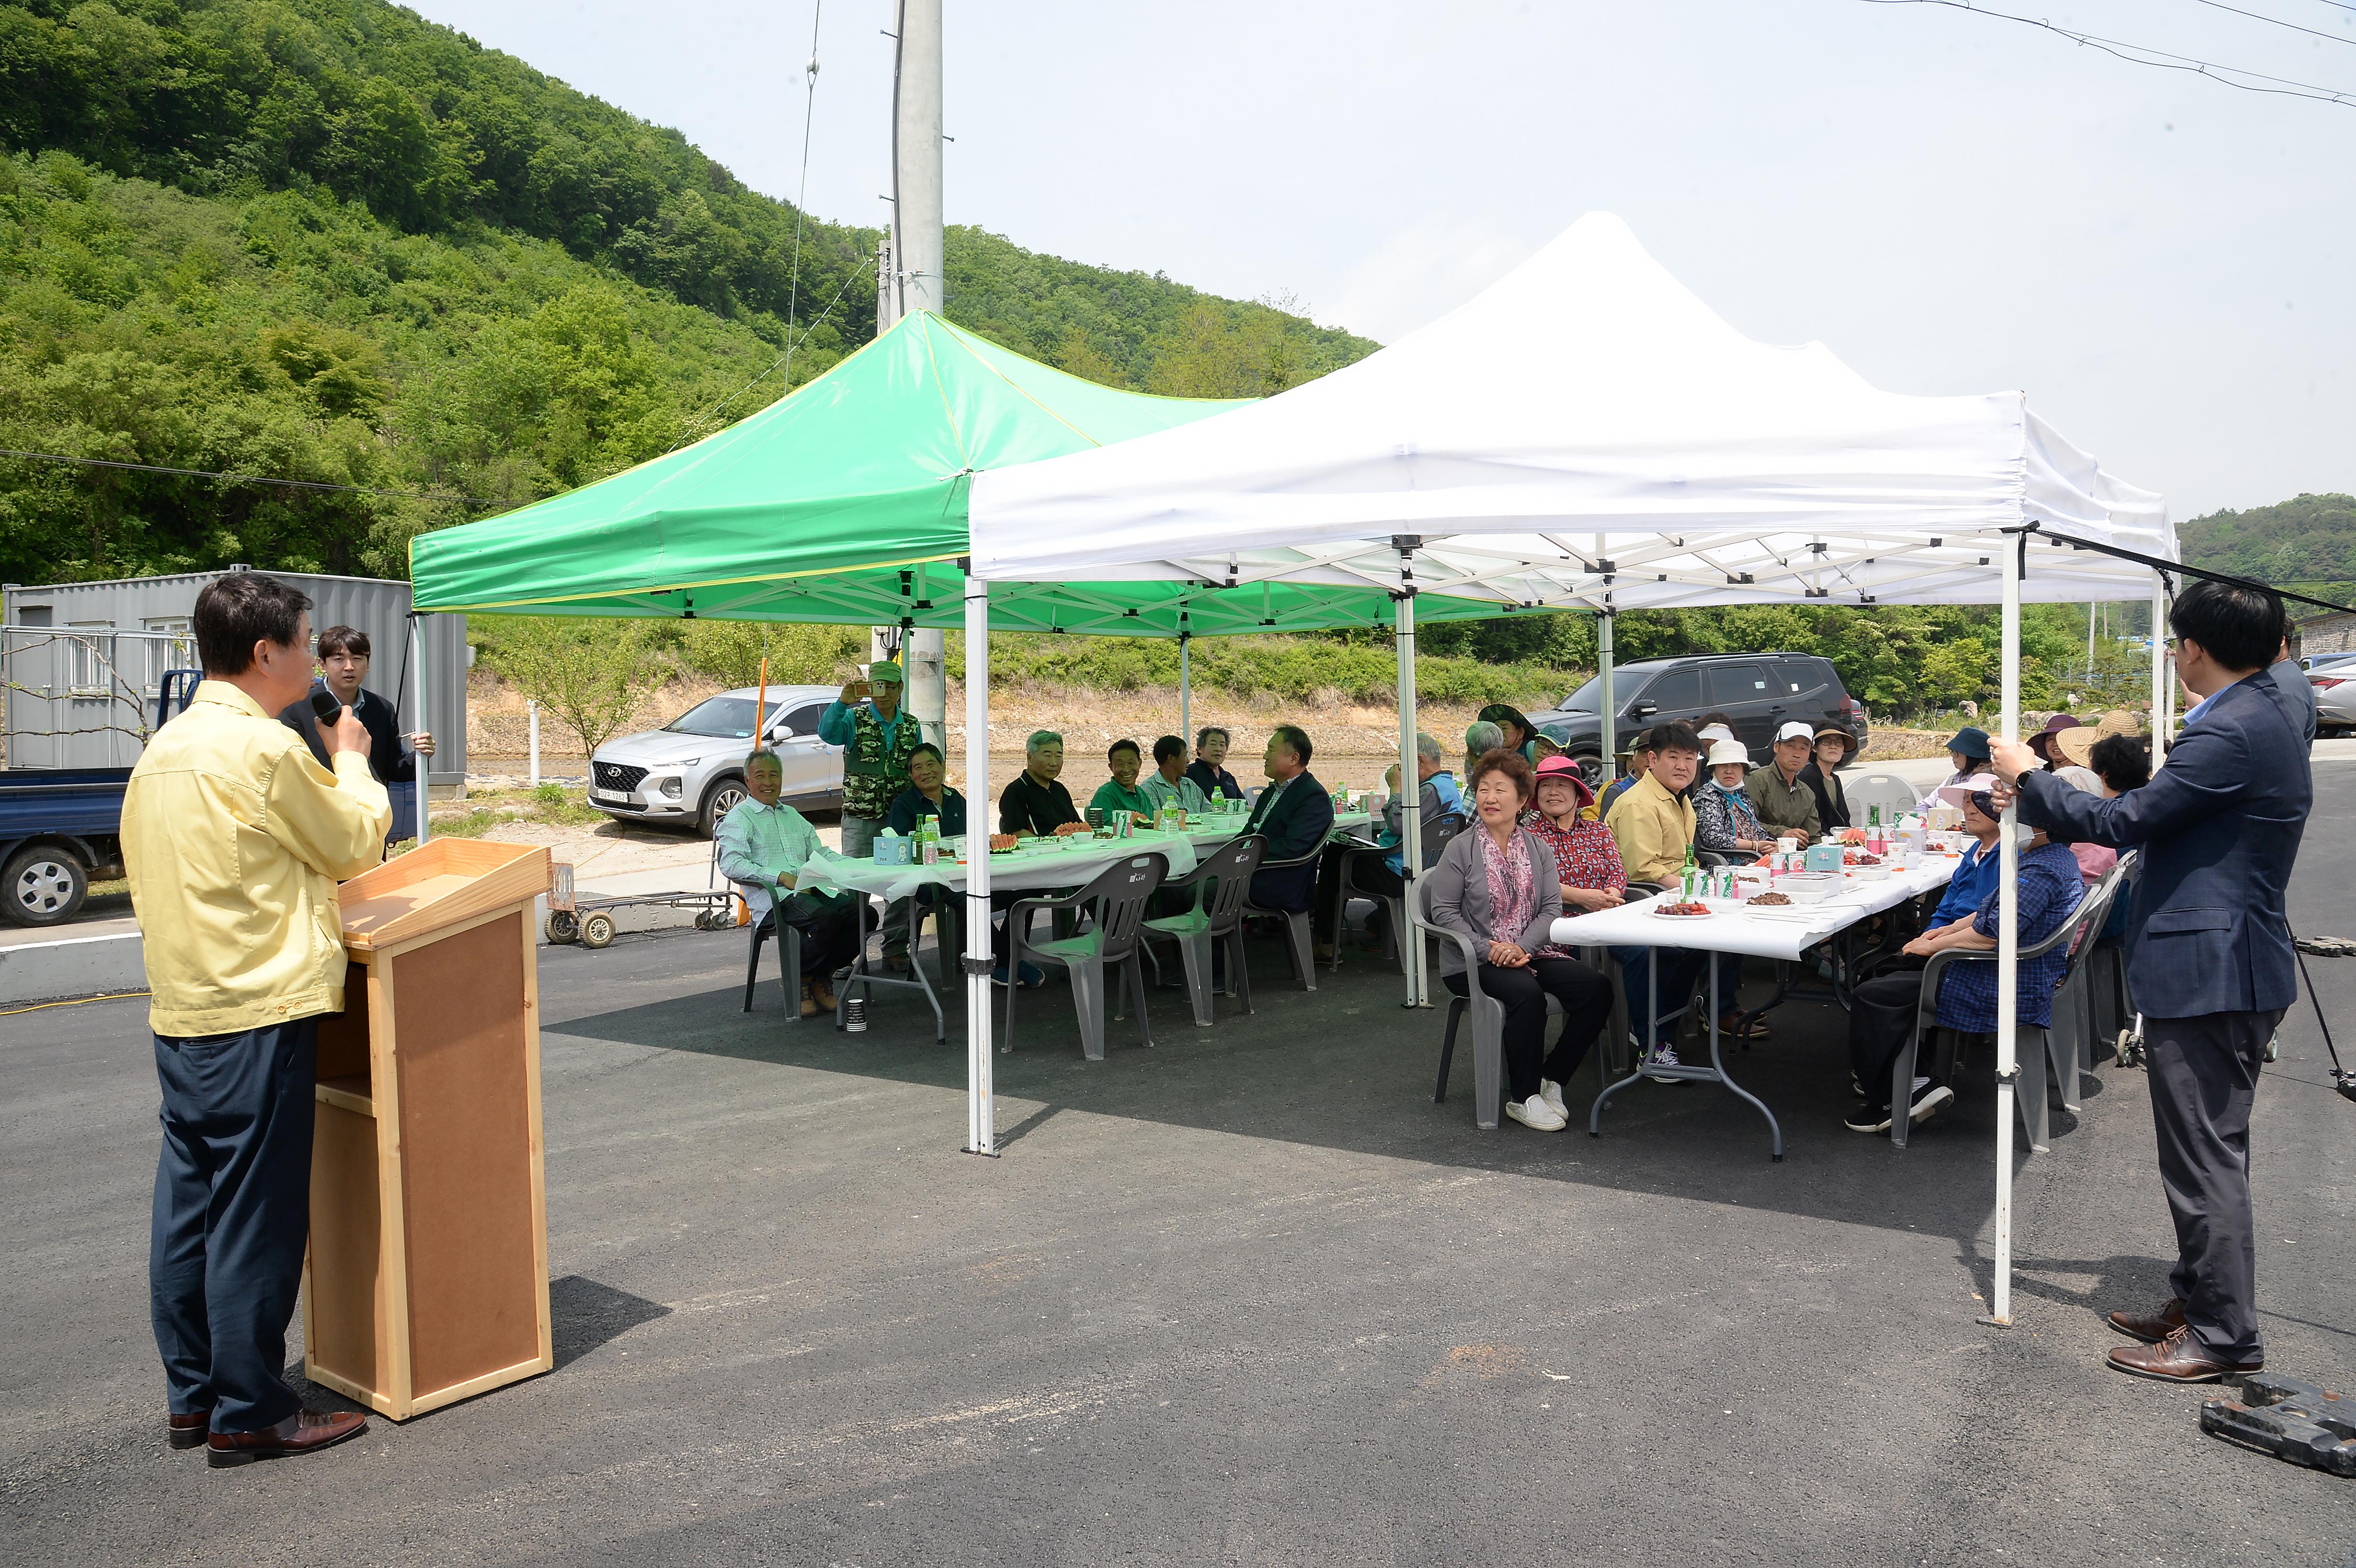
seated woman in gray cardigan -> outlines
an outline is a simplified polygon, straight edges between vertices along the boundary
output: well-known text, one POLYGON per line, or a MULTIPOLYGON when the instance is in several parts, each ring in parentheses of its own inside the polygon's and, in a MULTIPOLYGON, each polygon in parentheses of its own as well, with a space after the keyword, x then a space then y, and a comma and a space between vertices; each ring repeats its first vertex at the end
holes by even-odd
MULTIPOLYGON (((1470 773, 1477 824, 1452 840, 1431 872, 1427 906, 1434 923, 1473 940, 1482 992, 1504 1006, 1503 1052, 1507 1077, 1505 1115, 1538 1131, 1560 1131, 1568 1123, 1561 1088, 1578 1068, 1610 1015, 1612 993, 1607 977, 1547 944, 1551 923, 1562 913, 1560 882, 1552 851, 1542 839, 1516 823, 1534 789, 1532 768, 1519 753, 1500 748, 1480 756, 1470 773), (1543 1047, 1548 994, 1559 1000, 1565 1015, 1563 1030, 1550 1054, 1543 1047)), ((1462 950, 1455 943, 1440 944, 1441 980, 1455 996, 1469 996, 1462 950)))

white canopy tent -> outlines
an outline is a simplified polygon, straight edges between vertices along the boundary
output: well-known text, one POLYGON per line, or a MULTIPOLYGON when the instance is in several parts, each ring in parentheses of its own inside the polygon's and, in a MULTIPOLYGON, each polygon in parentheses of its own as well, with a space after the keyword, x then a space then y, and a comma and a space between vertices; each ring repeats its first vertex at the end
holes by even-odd
MULTIPOLYGON (((2088 549, 2028 550, 2031 533, 2176 560, 2174 536, 2159 497, 2118 481, 2031 413, 2021 393, 1915 398, 1875 389, 1823 347, 1761 346, 1733 330, 1654 261, 1616 217, 1592 213, 1475 299, 1395 345, 1319 380, 1219 417, 1103 449, 977 475, 970 505, 969 638, 990 581, 1150 579, 1225 588, 1255 581, 1388 587, 1398 606, 1402 780, 1414 778, 1413 594, 1430 591, 1517 609, 1588 609, 1600 613, 1608 727, 1610 618, 1619 610, 1767 603, 1986 603, 2002 578, 2004 734, 2018 735, 2019 603, 2150 599, 2163 619, 2166 586, 2149 568, 2088 549)), ((2000 999, 1997 1316, 2008 1317, 2015 1009, 2000 999)), ((2014 859, 2007 836, 1998 997, 2015 995, 2014 859)), ((969 687, 969 733, 986 733, 986 692, 969 687)), ((1409 868, 1419 863, 1411 810, 1402 814, 1409 868)), ((2155 654, 2155 713, 2167 695, 2155 654)), ((1422 976, 1410 973, 1409 1000, 1422 1000, 1422 976)), ((977 1072, 988 1067, 985 1018, 977 1072)))

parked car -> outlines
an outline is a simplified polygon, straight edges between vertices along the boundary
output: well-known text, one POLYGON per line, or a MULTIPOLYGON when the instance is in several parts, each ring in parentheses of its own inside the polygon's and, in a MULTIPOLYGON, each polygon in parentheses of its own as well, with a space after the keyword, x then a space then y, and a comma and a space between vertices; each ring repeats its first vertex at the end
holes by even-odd
MULTIPOLYGON (((1842 724, 1858 738, 1854 758, 1862 756, 1870 740, 1867 714, 1848 693, 1830 662, 1821 656, 1773 652, 1698 656, 1633 662, 1614 668, 1615 734, 1623 752, 1638 732, 1655 724, 1676 720, 1697 724, 1705 713, 1725 712, 1757 765, 1769 761, 1775 731, 1786 721, 1842 724)), ((1528 715, 1534 724, 1574 758, 1592 784, 1605 776, 1601 750, 1601 677, 1566 696, 1557 709, 1528 715)))
MULTIPOLYGON (((750 687, 721 693, 700 703, 660 730, 623 736, 599 747, 591 760, 590 805, 618 819, 691 827, 709 837, 723 816, 745 796, 743 763, 755 746, 755 708, 762 694, 750 687)), ((828 745, 817 734, 819 717, 840 691, 830 686, 770 687, 765 734, 784 765, 784 799, 798 807, 840 807, 843 797, 842 748, 828 745)))
POLYGON ((2351 656, 2351 662, 2320 665, 2308 677, 2317 706, 2319 736, 2336 736, 2356 731, 2356 656, 2351 656))

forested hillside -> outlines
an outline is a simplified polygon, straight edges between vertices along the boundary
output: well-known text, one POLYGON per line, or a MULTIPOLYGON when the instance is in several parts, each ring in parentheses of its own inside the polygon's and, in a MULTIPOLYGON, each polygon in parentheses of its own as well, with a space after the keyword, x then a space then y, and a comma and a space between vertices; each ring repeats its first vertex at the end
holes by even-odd
POLYGON ((2286 587, 2356 587, 2356 497, 2344 494, 2303 494, 2289 501, 2244 511, 2223 510, 2179 524, 2179 541, 2185 561, 2286 587))
MULTIPOLYGON (((0 448, 441 496, 295 491, 0 457, 0 573, 21 581, 191 569, 241 560, 293 570, 404 573, 408 537, 592 481, 753 412, 783 393, 790 303, 793 385, 821 372, 873 336, 874 230, 809 219, 795 286, 793 208, 750 191, 672 130, 653 126, 379 0, 33 0, 0 5, 0 448)), ((947 313, 1010 347, 1110 384, 1197 395, 1262 394, 1361 356, 1375 345, 1264 304, 1226 301, 1165 280, 1041 257, 976 229, 948 232, 947 313)))

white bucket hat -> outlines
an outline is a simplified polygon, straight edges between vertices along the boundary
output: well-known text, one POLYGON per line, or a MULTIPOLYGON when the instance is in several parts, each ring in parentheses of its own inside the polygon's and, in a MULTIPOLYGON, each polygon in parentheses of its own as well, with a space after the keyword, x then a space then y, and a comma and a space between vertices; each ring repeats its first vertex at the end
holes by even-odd
POLYGON ((1733 731, 1724 723, 1713 723, 1696 731, 1698 738, 1706 741, 1730 741, 1736 739, 1733 731))
POLYGON ((1729 739, 1715 741, 1708 755, 1708 765, 1711 768, 1737 763, 1748 769, 1752 765, 1747 749, 1739 741, 1729 739))
POLYGON ((1802 721, 1790 721, 1782 726, 1776 736, 1776 744, 1796 739, 1807 741, 1813 746, 1815 739, 1815 728, 1802 721))

